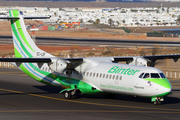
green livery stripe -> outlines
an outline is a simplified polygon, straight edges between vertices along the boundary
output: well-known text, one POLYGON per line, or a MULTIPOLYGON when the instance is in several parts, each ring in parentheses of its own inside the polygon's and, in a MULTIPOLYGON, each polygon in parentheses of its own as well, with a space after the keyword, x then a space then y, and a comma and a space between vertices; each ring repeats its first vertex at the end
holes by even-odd
POLYGON ((171 85, 167 78, 162 79, 162 78, 157 79, 159 78, 149 78, 147 79, 143 79, 149 81, 150 81, 157 84, 169 89, 171 88, 171 85))
POLYGON ((14 46, 15 57, 20 58, 22 58, 22 56, 14 46))
POLYGON ((27 40, 22 29, 21 24, 19 19, 16 23, 16 24, 18 27, 18 31, 22 39, 30 49, 34 52, 35 52, 30 45, 27 40))
POLYGON ((82 93, 88 94, 99 93, 103 91, 101 91, 96 89, 92 89, 92 86, 87 83, 86 83, 82 81, 81 80, 77 87, 82 93))
MULTIPOLYGON (((20 22, 20 20, 17 20, 16 24, 18 24, 17 27, 17 29, 22 38, 28 47, 34 52, 35 52, 30 45, 27 40, 22 29, 20 22)), ((18 17, 19 13, 19 11, 17 10, 13 10, 13 13, 14 17, 18 17)))
MULTIPOLYGON (((13 21, 11 22, 12 24, 11 25, 13 32, 20 44, 20 48, 21 46, 22 48, 26 54, 30 57, 32 57, 32 56, 27 50, 23 44, 19 36, 17 30, 16 32, 16 28, 13 21)), ((13 13, 14 17, 18 17, 16 16, 14 16, 18 14, 16 12, 18 11, 13 11, 13 13)), ((19 27, 17 23, 19 20, 18 19, 16 20, 15 21, 17 28, 19 27)), ((15 38, 14 37, 14 39, 15 39, 15 38)))

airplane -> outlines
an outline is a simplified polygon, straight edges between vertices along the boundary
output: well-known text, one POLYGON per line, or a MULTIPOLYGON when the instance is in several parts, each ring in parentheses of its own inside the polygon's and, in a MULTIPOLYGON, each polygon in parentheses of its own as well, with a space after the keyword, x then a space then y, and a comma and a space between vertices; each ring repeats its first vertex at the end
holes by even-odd
POLYGON ((63 93, 65 99, 72 99, 76 93, 89 94, 104 94, 106 98, 113 98, 115 94, 121 94, 135 96, 146 97, 150 98, 152 102, 156 105, 160 105, 164 99, 163 97, 168 95, 171 91, 172 87, 170 82, 165 76, 162 71, 154 67, 156 60, 163 59, 173 59, 175 62, 179 59, 180 55, 165 55, 143 56, 135 56, 103 57, 92 57, 64 58, 56 57, 38 48, 28 33, 25 27, 24 19, 46 19, 50 17, 24 17, 22 12, 18 10, 9 10, 9 17, 4 17, 0 18, 1 19, 6 19, 10 20, 11 24, 15 57, 16 58, 0 58, 0 62, 9 62, 18 68, 32 78, 40 82, 50 85, 61 86, 59 87, 65 88, 59 93, 63 93), (123 64, 117 63, 121 61, 126 61, 127 64, 123 64))

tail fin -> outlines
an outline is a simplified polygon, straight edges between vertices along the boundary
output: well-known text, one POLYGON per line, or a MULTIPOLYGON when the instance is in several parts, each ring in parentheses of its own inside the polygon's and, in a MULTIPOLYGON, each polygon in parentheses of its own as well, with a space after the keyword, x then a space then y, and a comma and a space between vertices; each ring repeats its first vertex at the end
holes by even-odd
POLYGON ((54 56, 38 48, 28 33, 26 29, 23 17, 22 12, 21 12, 17 10, 10 10, 9 13, 10 18, 9 16, 9 18, 11 22, 12 33, 13 37, 13 41, 14 47, 15 57, 22 58, 42 57, 40 56, 48 57, 52 57, 54 56))

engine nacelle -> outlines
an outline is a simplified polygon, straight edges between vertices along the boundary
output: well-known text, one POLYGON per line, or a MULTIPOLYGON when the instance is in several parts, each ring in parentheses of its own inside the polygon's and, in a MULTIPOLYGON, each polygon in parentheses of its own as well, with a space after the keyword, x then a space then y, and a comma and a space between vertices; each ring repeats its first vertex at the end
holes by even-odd
POLYGON ((133 61, 129 62, 129 65, 134 65, 147 66, 148 62, 148 60, 144 58, 140 57, 133 57, 133 61))
POLYGON ((62 73, 65 69, 67 67, 67 63, 63 60, 59 59, 52 59, 51 58, 52 62, 48 64, 50 68, 51 69, 56 72, 62 73))

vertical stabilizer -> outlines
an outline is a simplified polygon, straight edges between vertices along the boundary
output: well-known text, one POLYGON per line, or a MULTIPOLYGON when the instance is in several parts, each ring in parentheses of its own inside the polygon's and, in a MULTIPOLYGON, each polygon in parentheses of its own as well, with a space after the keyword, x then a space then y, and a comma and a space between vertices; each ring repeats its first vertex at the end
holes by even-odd
POLYGON ((11 24, 13 39, 14 47, 15 57, 22 58, 41 57, 52 57, 54 56, 38 48, 31 37, 30 36, 26 29, 24 21, 22 12, 21 12, 18 10, 10 10, 9 13, 10 14, 9 16, 13 19, 9 19, 11 20, 11 24))

